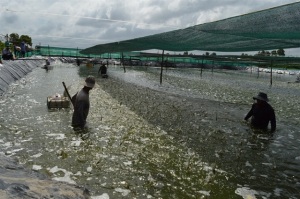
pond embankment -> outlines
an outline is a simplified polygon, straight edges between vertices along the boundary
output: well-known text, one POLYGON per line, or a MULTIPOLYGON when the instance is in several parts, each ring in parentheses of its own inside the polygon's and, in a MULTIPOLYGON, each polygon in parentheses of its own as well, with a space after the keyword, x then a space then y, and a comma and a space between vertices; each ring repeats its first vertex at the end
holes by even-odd
POLYGON ((41 59, 26 59, 22 60, 6 61, 4 59, 3 64, 0 65, 0 95, 2 95, 7 89, 9 85, 15 81, 20 79, 30 72, 35 68, 36 68, 40 66, 45 62, 41 59))

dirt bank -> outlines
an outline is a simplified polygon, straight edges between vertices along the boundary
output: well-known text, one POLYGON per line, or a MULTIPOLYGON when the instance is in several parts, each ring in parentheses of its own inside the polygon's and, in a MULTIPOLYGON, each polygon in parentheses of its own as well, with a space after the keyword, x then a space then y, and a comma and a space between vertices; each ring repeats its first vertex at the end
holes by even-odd
POLYGON ((34 198, 38 199, 42 198, 46 199, 50 198, 61 199, 85 199, 89 198, 88 190, 84 191, 84 188, 78 186, 56 181, 51 180, 47 177, 43 175, 33 171, 27 170, 22 166, 17 163, 17 161, 3 155, 0 155, 0 191, 1 199, 9 199, 13 198, 15 199, 34 198))

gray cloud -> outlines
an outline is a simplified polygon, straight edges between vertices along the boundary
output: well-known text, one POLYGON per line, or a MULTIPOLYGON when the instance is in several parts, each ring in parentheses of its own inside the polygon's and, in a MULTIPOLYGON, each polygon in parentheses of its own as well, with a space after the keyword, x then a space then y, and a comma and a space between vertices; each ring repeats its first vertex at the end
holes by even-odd
POLYGON ((26 34, 32 37, 34 44, 41 43, 45 45, 67 47, 75 47, 84 48, 103 43, 125 40, 173 30, 198 24, 210 22, 269 8, 289 3, 295 2, 295 0, 270 0, 266 1, 256 0, 249 1, 243 0, 147 0, 140 1, 106 0, 90 0, 86 2, 78 0, 43 0, 39 1, 23 0, 22 3, 9 0, 2 0, 0 4, 0 34, 18 33, 19 35, 26 34), (9 12, 5 9, 12 10, 16 12, 9 12))

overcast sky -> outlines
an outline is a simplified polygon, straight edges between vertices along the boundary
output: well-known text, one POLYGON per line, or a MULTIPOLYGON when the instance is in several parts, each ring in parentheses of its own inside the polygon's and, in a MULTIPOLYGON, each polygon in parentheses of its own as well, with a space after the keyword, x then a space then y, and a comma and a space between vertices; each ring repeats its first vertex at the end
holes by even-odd
MULTIPOLYGON (((0 0, 0 38, 3 42, 1 35, 13 33, 17 33, 20 35, 28 35, 32 38, 33 46, 38 44, 62 47, 78 48, 82 49, 100 44, 131 39, 164 32, 223 19, 265 9, 299 1, 294 0, 126 0, 43 0, 0 0)), ((300 56, 293 53, 297 51, 285 49, 292 56, 300 56)))

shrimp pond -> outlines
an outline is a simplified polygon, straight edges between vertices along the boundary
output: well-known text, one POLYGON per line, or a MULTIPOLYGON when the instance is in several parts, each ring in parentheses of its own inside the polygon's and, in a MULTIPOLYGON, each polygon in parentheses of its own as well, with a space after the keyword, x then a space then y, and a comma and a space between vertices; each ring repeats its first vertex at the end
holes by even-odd
POLYGON ((245 71, 217 70, 204 70, 202 76, 199 69, 169 69, 163 71, 162 85, 160 82, 160 68, 127 67, 125 72, 121 66, 108 66, 108 79, 98 76, 99 64, 89 68, 83 65, 79 67, 72 64, 56 61, 53 65, 53 70, 46 71, 40 68, 35 69, 25 77, 11 84, 3 96, 0 96, 0 150, 6 155, 16 158, 26 167, 48 175, 54 180, 62 181, 86 187, 94 199, 125 198, 131 199, 158 198, 171 199, 211 198, 215 199, 224 198, 300 198, 300 83, 287 83, 296 80, 296 75, 274 74, 270 87, 270 74, 264 73, 258 74, 245 71), (88 117, 89 133, 82 135, 75 133, 71 126, 72 108, 48 110, 46 103, 46 98, 57 93, 63 93, 63 81, 69 88, 71 96, 83 87, 84 78, 89 75, 97 76, 95 89, 90 91, 90 112, 88 117), (253 131, 243 119, 251 107, 255 95, 261 91, 267 93, 271 104, 275 110, 277 122, 277 129, 274 135, 253 131))

